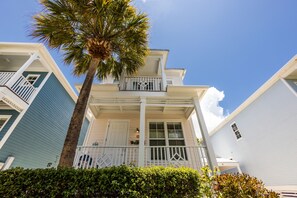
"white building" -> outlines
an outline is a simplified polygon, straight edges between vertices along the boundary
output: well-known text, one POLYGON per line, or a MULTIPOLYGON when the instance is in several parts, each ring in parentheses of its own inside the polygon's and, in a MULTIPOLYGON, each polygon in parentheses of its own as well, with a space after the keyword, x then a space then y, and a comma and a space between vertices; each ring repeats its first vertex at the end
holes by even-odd
POLYGON ((297 56, 295 56, 241 105, 231 114, 215 129, 210 134, 212 143, 217 157, 230 158, 239 162, 242 171, 263 180, 266 185, 278 190, 288 191, 289 190, 297 190, 297 56))
MULTIPOLYGON (((89 107, 95 116, 95 118, 91 125, 83 146, 78 147, 77 153, 74 166, 79 167, 87 168, 92 167, 103 167, 123 164, 141 166, 157 165, 168 166, 186 166, 198 169, 207 164, 212 167, 217 165, 212 148, 209 141, 209 136, 203 118, 199 102, 208 88, 207 86, 189 86, 183 85, 183 80, 185 73, 185 69, 170 69, 165 67, 168 55, 168 50, 151 50, 149 55, 146 59, 146 64, 133 76, 122 75, 118 82, 112 78, 108 78, 101 83, 93 85, 89 102, 89 107), (193 128, 191 116, 194 111, 197 113, 205 145, 198 145, 196 136, 193 128)), ((82 86, 77 86, 78 90, 82 86)))

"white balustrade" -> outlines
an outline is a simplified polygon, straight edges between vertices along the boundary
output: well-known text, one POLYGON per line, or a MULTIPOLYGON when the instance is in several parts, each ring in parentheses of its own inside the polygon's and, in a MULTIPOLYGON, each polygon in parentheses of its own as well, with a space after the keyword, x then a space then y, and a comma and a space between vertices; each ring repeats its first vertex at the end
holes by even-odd
POLYGON ((36 89, 22 74, 21 76, 14 78, 17 79, 13 82, 9 83, 7 83, 15 74, 15 72, 0 72, 0 84, 1 86, 5 86, 7 87, 19 97, 23 100, 28 103, 31 97, 35 91, 36 89))
POLYGON ((101 168, 113 166, 119 166, 123 164, 137 166, 138 161, 137 156, 138 158, 138 148, 137 146, 131 147, 133 146, 127 147, 129 146, 123 147, 107 146, 103 147, 99 146, 78 146, 77 149, 75 158, 74 163, 74 167, 77 168, 85 168, 83 169, 92 168, 101 168))
MULTIPOLYGON (((200 170, 200 168, 208 164, 206 154, 206 146, 145 146, 144 159, 144 166, 155 166, 188 167, 200 170)), ((138 165, 138 146, 113 147, 109 146, 78 146, 74 162, 74 168, 101 168, 113 166, 118 166, 123 164, 128 165, 138 165)))
POLYGON ((9 79, 10 81, 11 77, 16 73, 14 72, 0 72, 0 84, 1 86, 5 85, 8 81, 9 79))
POLYGON ((125 77, 125 78, 121 85, 121 90, 134 91, 162 91, 162 78, 160 77, 141 76, 140 76, 136 77, 125 77))

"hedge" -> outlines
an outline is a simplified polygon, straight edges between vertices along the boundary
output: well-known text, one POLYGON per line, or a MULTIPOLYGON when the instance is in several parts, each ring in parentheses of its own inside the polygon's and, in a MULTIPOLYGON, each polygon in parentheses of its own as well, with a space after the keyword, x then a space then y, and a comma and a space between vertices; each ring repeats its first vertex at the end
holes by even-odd
POLYGON ((142 168, 121 166, 99 169, 79 170, 71 169, 24 169, 18 168, 0 172, 0 197, 200 197, 199 191, 200 179, 198 172, 189 168, 168 168, 160 167, 142 168))
POLYGON ((275 193, 267 190, 262 182, 254 177, 249 176, 245 174, 228 174, 218 175, 212 172, 207 168, 202 168, 201 172, 189 168, 153 167, 144 168, 123 166, 98 169, 90 169, 86 170, 78 169, 28 169, 16 168, 0 172, 0 197, 101 197, 181 197, 191 197, 240 198, 250 197, 257 198, 267 197, 274 198, 279 196, 275 193))

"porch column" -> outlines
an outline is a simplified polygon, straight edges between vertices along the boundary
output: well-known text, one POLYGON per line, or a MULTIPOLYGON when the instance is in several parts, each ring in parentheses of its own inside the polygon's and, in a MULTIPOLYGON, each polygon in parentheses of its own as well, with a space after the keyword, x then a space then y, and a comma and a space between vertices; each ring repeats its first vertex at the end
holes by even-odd
POLYGON ((166 91, 167 84, 165 70, 162 64, 162 60, 160 57, 159 62, 159 67, 161 67, 161 73, 162 81, 162 85, 161 88, 162 86, 162 91, 166 91))
POLYGON ((143 167, 144 165, 144 160, 145 150, 144 146, 145 136, 145 116, 146 100, 145 98, 141 98, 140 105, 140 123, 139 140, 139 151, 138 162, 138 166, 143 167))
POLYGON ((207 149, 207 159, 209 163, 209 166, 213 171, 215 167, 219 167, 218 166, 214 152, 209 136, 208 132, 204 119, 200 105, 200 103, 198 97, 197 98, 193 98, 193 101, 197 117, 197 118, 202 136, 204 142, 207 149))
POLYGON ((11 85, 11 87, 14 83, 23 73, 33 62, 34 61, 37 59, 39 59, 39 57, 37 53, 32 53, 30 57, 20 68, 14 75, 6 84, 9 86, 11 85))

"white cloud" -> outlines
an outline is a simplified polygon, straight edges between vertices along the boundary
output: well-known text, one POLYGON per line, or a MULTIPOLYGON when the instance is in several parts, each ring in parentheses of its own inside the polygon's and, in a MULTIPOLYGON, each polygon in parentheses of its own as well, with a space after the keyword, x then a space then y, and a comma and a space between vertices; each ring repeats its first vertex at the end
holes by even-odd
MULTIPOLYGON (((225 96, 223 91, 219 91, 214 87, 210 87, 207 92, 203 98, 201 102, 201 107, 205 121, 207 128, 209 132, 215 128, 220 122, 224 120, 224 118, 228 115, 224 115, 224 109, 219 104, 219 102, 223 100, 225 96)), ((196 118, 196 115, 192 117, 196 133, 197 136, 200 137, 200 132, 198 122, 196 118)))

